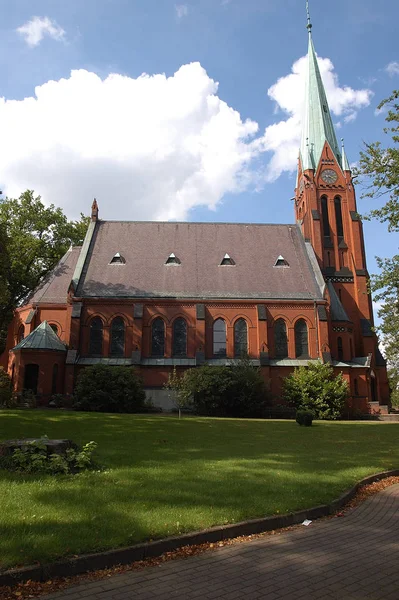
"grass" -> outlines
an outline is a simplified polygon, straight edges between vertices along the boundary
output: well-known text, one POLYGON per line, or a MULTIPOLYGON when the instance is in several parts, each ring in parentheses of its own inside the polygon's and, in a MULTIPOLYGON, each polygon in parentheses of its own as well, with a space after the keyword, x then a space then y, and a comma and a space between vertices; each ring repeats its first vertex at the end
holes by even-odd
POLYGON ((399 467, 398 423, 352 422, 315 422, 312 428, 303 428, 291 421, 260 421, 201 418, 186 418, 140 415, 120 415, 41 411, 8 411, 0 411, 0 440, 47 435, 52 438, 70 438, 80 444, 93 440, 98 443, 97 460, 105 467, 105 471, 69 476, 26 476, 0 471, 0 569, 39 561, 44 562, 65 556, 111 548, 256 517, 294 511, 330 501, 362 477, 379 471, 399 467))

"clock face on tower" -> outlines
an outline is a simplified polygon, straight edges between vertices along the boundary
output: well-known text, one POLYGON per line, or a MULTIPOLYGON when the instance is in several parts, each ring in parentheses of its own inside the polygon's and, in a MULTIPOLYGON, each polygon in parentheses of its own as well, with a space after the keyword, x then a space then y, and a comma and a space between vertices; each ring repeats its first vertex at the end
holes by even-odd
POLYGON ((326 169, 322 171, 321 176, 322 180, 326 183, 328 184, 332 184, 336 182, 338 178, 338 176, 336 172, 332 169, 326 169))

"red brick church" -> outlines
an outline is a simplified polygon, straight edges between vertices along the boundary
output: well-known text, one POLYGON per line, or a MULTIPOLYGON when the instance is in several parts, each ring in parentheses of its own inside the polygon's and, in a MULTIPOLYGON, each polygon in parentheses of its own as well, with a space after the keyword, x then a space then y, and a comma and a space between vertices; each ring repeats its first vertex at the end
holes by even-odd
POLYGON ((91 221, 82 247, 72 247, 25 304, 17 310, 9 331, 7 348, 1 359, 11 376, 15 390, 32 389, 42 403, 47 403, 53 394, 72 394, 78 373, 88 365, 98 364, 136 366, 141 372, 146 388, 154 403, 169 408, 163 386, 172 367, 191 368, 204 364, 227 365, 246 352, 260 368, 276 402, 280 403, 282 380, 296 367, 314 360, 332 363, 336 372, 342 372, 350 385, 349 409, 353 411, 388 412, 389 392, 385 362, 379 351, 373 324, 371 297, 368 292, 364 241, 349 164, 344 150, 338 144, 311 36, 311 25, 308 21, 309 40, 306 102, 295 195, 295 224, 279 225, 274 224, 104 221, 100 219, 96 200, 92 206, 91 221))

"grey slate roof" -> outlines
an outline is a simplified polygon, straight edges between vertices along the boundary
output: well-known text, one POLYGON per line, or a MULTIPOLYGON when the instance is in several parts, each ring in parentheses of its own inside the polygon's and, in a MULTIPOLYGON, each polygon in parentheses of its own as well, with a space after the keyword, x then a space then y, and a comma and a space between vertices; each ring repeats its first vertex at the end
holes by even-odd
POLYGON ((331 301, 330 306, 331 317, 332 321, 350 321, 350 320, 339 298, 331 281, 328 281, 327 284, 330 296, 331 301))
POLYGON ((306 250, 304 241, 298 227, 294 225, 217 223, 195 223, 98 221, 81 275, 76 295, 80 297, 154 297, 179 298, 298 299, 322 299, 322 294, 306 250), (172 251, 182 262, 178 265, 164 265, 172 251), (235 266, 219 266, 226 252, 235 261, 235 266), (125 258, 125 264, 109 264, 117 251, 125 258), (274 267, 278 255, 283 255, 290 267, 274 267))
POLYGON ((67 294, 76 264, 78 260, 81 248, 79 247, 73 247, 66 253, 53 270, 39 285, 26 303, 43 303, 66 304, 67 294))
POLYGON ((47 322, 48 321, 43 321, 36 329, 14 347, 12 351, 32 349, 39 350, 47 350, 62 351, 66 352, 66 346, 63 344, 47 322))

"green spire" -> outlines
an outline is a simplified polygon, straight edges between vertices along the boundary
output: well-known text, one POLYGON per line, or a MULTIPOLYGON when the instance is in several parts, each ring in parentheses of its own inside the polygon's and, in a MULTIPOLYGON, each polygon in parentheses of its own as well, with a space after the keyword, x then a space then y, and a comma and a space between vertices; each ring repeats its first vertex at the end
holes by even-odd
POLYGON ((351 169, 349 163, 344 146, 344 140, 345 139, 341 138, 342 148, 341 147, 342 157, 342 170, 345 171, 351 171, 351 169))
POLYGON ((307 0, 306 6, 307 8, 307 27, 309 35, 306 82, 305 89, 305 106, 304 117, 302 125, 301 158, 303 170, 317 168, 325 141, 328 142, 339 164, 341 164, 341 158, 338 144, 329 108, 325 91, 320 72, 311 34, 312 26, 309 13, 309 5, 307 0))

